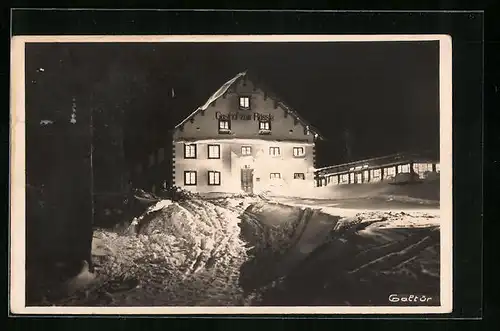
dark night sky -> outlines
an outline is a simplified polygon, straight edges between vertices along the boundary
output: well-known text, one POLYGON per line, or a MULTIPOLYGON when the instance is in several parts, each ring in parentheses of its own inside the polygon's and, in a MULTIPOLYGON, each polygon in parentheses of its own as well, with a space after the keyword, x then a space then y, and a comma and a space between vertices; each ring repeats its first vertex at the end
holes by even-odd
POLYGON ((337 43, 194 43, 88 44, 40 44, 28 45, 26 54, 27 120, 35 113, 39 116, 51 117, 50 113, 70 109, 72 96, 77 97, 77 107, 83 104, 111 111, 122 109, 125 113, 126 154, 129 160, 147 152, 148 146, 164 139, 151 133, 166 132, 201 104, 221 85, 239 72, 248 70, 251 75, 256 76, 318 129, 330 141, 322 159, 325 164, 345 161, 344 130, 350 130, 352 158, 357 159, 404 151, 438 150, 439 143, 438 42, 375 42, 337 43), (170 100, 171 88, 175 88, 176 100, 170 100))

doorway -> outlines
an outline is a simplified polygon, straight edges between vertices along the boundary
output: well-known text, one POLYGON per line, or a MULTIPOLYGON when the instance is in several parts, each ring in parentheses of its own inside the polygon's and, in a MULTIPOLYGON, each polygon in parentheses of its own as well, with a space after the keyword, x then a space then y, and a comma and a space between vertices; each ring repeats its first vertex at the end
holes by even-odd
POLYGON ((249 193, 253 193, 253 169, 245 168, 241 170, 241 187, 244 192, 249 193))

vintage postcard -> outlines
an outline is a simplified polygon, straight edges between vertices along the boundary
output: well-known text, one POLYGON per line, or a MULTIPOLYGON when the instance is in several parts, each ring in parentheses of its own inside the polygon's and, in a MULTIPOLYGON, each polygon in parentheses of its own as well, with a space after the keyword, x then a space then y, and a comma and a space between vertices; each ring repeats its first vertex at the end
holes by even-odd
POLYGON ((296 35, 180 36, 17 36, 12 38, 10 256, 10 312, 22 314, 389 314, 444 313, 452 312, 452 58, 451 37, 442 35, 296 35))

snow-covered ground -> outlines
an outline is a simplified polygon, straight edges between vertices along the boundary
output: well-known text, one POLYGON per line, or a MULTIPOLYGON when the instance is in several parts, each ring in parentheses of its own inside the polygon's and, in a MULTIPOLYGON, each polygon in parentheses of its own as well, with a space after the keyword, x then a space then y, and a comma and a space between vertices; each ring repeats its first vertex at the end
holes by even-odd
POLYGON ((386 182, 359 184, 329 185, 321 187, 312 187, 298 191, 294 191, 291 195, 289 190, 282 195, 284 197, 294 197, 302 199, 332 200, 367 199, 373 199, 388 200, 396 202, 432 205, 439 203, 440 195, 440 184, 439 180, 427 180, 420 183, 401 185, 394 185, 386 182))
MULTIPOLYGON (((439 284, 439 241, 433 233, 439 230, 439 208, 423 207, 418 203, 406 203, 396 208, 383 209, 387 199, 374 203, 362 198, 355 204, 356 208, 345 208, 345 201, 333 199, 314 199, 234 195, 230 196, 192 197, 179 202, 163 200, 152 206, 143 214, 127 222, 118 231, 95 229, 93 247, 96 279, 86 290, 64 300, 50 303, 68 305, 143 306, 258 305, 266 303, 283 304, 278 298, 290 298, 289 304, 309 304, 314 301, 305 295, 293 296, 297 281, 304 287, 311 286, 311 293, 317 293, 312 288, 318 284, 333 288, 329 277, 342 277, 343 291, 347 286, 346 279, 362 282, 363 277, 381 279, 397 278, 411 285, 410 279, 430 278, 434 292, 436 279, 439 284), (366 273, 372 266, 378 271, 374 274, 366 273), (402 272, 413 276, 395 276, 402 272), (327 265, 337 265, 333 272, 327 265), (363 208, 363 201, 372 207, 363 208)), ((337 293, 329 303, 344 304, 363 303, 366 298, 355 298, 353 293, 337 293)))
POLYGON ((424 294, 433 298, 433 305, 439 304, 439 222, 439 213, 437 209, 422 210, 372 210, 332 208, 320 208, 314 204, 294 199, 292 203, 256 203, 248 212, 245 233, 254 248, 248 253, 251 259, 242 267, 243 287, 257 299, 251 304, 264 305, 353 305, 388 304, 387 296, 398 291, 424 294))
POLYGON ((377 217, 387 219, 387 221, 379 223, 379 226, 392 227, 415 227, 438 226, 440 219, 440 209, 436 207, 432 208, 426 205, 412 203, 398 204, 392 207, 388 206, 382 200, 372 204, 368 199, 352 201, 324 200, 313 200, 290 198, 274 198, 274 200, 285 205, 294 206, 302 208, 310 208, 315 209, 327 214, 348 218, 357 217, 363 217, 368 219, 372 219, 377 217), (349 204, 351 208, 342 207, 349 204))

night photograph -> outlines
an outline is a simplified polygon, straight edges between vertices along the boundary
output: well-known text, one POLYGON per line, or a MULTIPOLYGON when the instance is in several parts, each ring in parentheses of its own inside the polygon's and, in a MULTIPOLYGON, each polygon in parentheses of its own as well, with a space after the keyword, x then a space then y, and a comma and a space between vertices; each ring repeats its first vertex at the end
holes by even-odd
POLYGON ((309 307, 441 306, 441 298, 440 114, 440 40, 403 41, 223 42, 27 42, 24 53, 26 163, 26 306, 89 307, 309 307))

